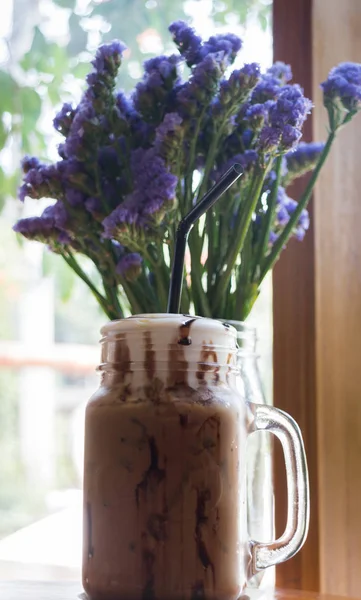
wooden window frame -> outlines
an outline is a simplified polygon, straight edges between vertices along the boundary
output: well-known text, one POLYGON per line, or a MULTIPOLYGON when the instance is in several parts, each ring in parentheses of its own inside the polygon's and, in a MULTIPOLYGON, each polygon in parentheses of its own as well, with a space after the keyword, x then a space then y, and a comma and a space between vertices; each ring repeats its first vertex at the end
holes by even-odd
MULTIPOLYGON (((308 539, 302 551, 291 560, 277 568, 277 585, 284 588, 292 588, 359 597, 361 582, 361 333, 361 263, 361 166, 361 116, 359 115, 337 137, 334 147, 317 184, 310 208, 311 228, 302 244, 292 242, 275 268, 273 276, 274 346, 274 405, 290 413, 301 426, 308 458, 311 493, 311 521, 308 539)), ((326 139, 327 120, 319 84, 327 75, 331 67, 343 61, 361 62, 361 2, 357 0, 273 0, 274 59, 291 63, 295 81, 302 85, 307 96, 313 99, 315 106, 312 117, 306 123, 304 137, 305 141, 326 139)), ((283 529, 286 511, 283 459, 277 447, 275 459, 276 521, 278 532, 283 529)), ((297 198, 306 181, 296 183, 290 191, 291 196, 297 198)))

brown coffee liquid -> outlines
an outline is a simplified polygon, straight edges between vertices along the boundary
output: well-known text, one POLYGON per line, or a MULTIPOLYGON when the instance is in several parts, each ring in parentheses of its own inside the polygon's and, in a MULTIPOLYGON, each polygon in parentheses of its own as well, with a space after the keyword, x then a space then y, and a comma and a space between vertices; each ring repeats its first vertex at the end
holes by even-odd
MULTIPOLYGON (((244 484, 240 481, 241 465, 239 447, 246 446, 239 438, 240 433, 237 400, 227 386, 210 387, 201 384, 197 391, 177 382, 177 367, 176 363, 173 388, 167 390, 155 384, 149 387, 148 397, 141 401, 123 392, 108 398, 103 392, 96 395, 87 407, 84 488, 84 540, 83 581, 85 590, 93 600, 236 600, 245 583, 240 578, 239 556, 245 551, 239 547, 247 537, 240 519, 244 484)), ((147 369, 152 373, 154 358, 149 347, 147 369)), ((186 330, 182 339, 187 340, 186 330)))

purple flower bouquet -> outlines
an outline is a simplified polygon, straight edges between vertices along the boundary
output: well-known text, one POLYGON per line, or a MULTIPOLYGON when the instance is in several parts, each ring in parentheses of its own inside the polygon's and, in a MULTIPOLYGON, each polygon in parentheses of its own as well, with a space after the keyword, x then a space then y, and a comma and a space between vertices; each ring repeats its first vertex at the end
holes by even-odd
POLYGON ((174 22, 169 29, 180 53, 147 60, 144 64, 144 75, 129 98, 114 89, 125 45, 117 41, 100 47, 93 62, 93 70, 87 77, 87 87, 77 108, 66 103, 54 120, 54 126, 65 138, 58 148, 60 160, 54 164, 44 164, 32 156, 23 160, 24 181, 20 189, 20 200, 46 198, 55 200, 40 216, 19 220, 13 229, 28 239, 40 241, 61 256, 90 289, 109 319, 120 318, 129 313, 165 312, 175 234, 179 221, 233 162, 240 163, 244 172, 241 178, 193 230, 190 237, 181 305, 182 312, 229 319, 246 319, 258 295, 260 284, 291 237, 302 240, 309 225, 307 206, 315 182, 339 128, 351 120, 361 107, 361 64, 344 63, 333 69, 322 86, 329 119, 329 133, 326 143, 300 143, 303 124, 313 105, 297 84, 289 84, 292 74, 289 65, 276 63, 262 75, 258 64, 248 64, 232 71, 231 66, 243 44, 234 34, 214 35, 204 42, 185 22, 174 22), (312 171, 302 196, 296 201, 287 196, 286 189, 293 179, 312 171), (100 276, 96 282, 91 280, 79 262, 78 254, 85 255, 93 262, 100 276))

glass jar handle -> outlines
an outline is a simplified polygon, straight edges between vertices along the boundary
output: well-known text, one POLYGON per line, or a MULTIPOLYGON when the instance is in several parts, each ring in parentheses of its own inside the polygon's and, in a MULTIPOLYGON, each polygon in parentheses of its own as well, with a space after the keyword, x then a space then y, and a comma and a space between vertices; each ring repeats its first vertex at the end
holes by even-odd
POLYGON ((269 543, 251 540, 250 545, 252 560, 250 567, 250 577, 263 569, 285 561, 294 556, 302 546, 306 538, 309 524, 309 492, 308 473, 305 453, 302 436, 299 428, 294 419, 284 412, 271 406, 248 403, 251 413, 250 433, 262 430, 269 431, 276 435, 280 440, 282 445, 286 467, 288 503, 287 522, 285 530, 281 537, 274 541, 269 543))

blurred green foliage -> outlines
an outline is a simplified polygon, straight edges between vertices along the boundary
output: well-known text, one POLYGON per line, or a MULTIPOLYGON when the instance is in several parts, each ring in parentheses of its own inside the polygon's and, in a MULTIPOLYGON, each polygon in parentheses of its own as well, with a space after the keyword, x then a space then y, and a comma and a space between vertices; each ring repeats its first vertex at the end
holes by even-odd
MULTIPOLYGON (((120 72, 119 86, 129 92, 140 73, 142 62, 153 55, 173 50, 173 45, 167 29, 172 20, 183 19, 192 22, 191 14, 203 0, 54 0, 13 0, 12 25, 4 45, 8 52, 7 60, 0 64, 0 212, 6 203, 9 210, 0 217, 0 283, 2 291, 0 295, 0 339, 17 339, 18 329, 16 310, 28 278, 26 256, 10 228, 10 223, 14 222, 16 209, 21 210, 21 204, 14 202, 20 178, 20 159, 25 154, 34 154, 46 160, 54 159, 54 151, 58 137, 51 127, 52 116, 64 101, 78 101, 85 78, 90 69, 90 61, 99 43, 116 38, 122 39, 128 45, 129 53, 120 72)), ((22 465, 19 440, 18 390, 19 370, 1 367, 0 373, 0 538, 46 514, 45 489, 28 489, 27 478, 22 465)), ((44 250, 43 257, 43 275, 53 274, 56 287, 55 298, 55 340, 59 342, 78 343, 97 343, 100 326, 104 319, 90 295, 61 259, 44 250), (64 305, 71 295, 71 305, 64 305)), ((226 26, 230 31, 235 23, 245 24, 251 19, 256 19, 264 29, 269 27, 271 15, 271 0, 212 0, 208 17, 218 26, 226 26)), ((59 442, 57 458, 58 487, 67 487, 76 484, 76 476, 67 445, 59 442)), ((65 415, 57 415, 57 438, 66 441, 67 422, 65 415)))
MULTIPOLYGON (((120 74, 119 85, 128 91, 134 86, 134 76, 140 73, 141 63, 152 55, 164 51, 169 51, 173 46, 167 28, 171 21, 178 19, 192 20, 189 15, 203 0, 146 0, 47 0, 41 9, 39 0, 13 0, 13 22, 17 24, 9 33, 6 43, 9 51, 8 60, 0 68, 0 210, 7 198, 14 198, 19 180, 19 160, 25 154, 36 154, 47 159, 52 115, 63 101, 72 100, 81 89, 84 78, 90 67, 89 62, 98 44, 116 38, 122 39, 129 47, 128 61, 120 74), (11 164, 4 164, 1 153, 4 146, 13 149, 11 164), (57 31, 56 20, 66 25, 57 31), (149 36, 153 36, 153 45, 149 44, 149 36), (40 123, 45 114, 46 122, 40 123)), ((271 10, 271 0, 212 0, 209 16, 216 25, 228 25, 230 29, 236 23, 245 24, 250 18, 257 19, 264 29, 269 25, 271 10)))

